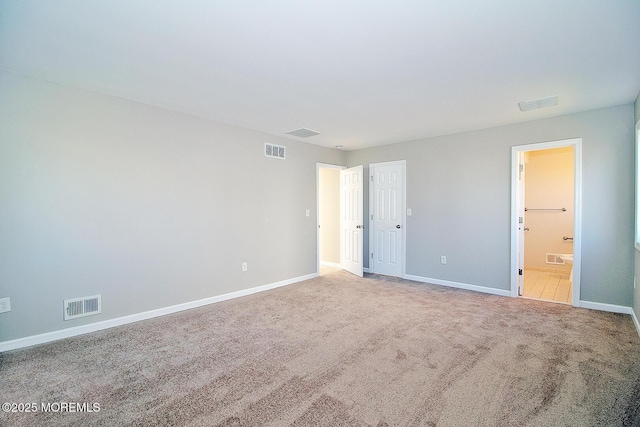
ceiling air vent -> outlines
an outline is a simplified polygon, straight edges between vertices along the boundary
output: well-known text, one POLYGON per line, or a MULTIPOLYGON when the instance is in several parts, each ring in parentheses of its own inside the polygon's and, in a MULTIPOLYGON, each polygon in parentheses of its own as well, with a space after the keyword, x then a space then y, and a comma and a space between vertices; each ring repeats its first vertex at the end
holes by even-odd
POLYGON ((282 159, 286 159, 286 148, 283 146, 275 145, 273 144, 265 143, 265 155, 266 157, 282 159))
POLYGON ((545 108, 558 105, 558 96, 551 97, 529 101, 519 102, 519 106, 520 110, 524 112, 542 108, 545 108))
POLYGON ((309 129, 307 128, 301 128, 296 130, 295 130, 285 133, 287 134, 302 138, 305 138, 317 135, 321 134, 320 133, 309 129))
POLYGON ((64 300, 64 320, 68 320, 101 313, 101 295, 91 296, 64 300))

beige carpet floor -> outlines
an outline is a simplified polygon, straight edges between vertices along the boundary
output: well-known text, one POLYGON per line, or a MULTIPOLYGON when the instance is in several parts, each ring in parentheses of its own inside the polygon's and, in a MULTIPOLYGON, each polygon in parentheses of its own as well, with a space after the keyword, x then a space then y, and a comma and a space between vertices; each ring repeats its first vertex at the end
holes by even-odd
POLYGON ((507 298, 371 275, 359 279, 341 271, 308 281, 230 301, 26 349, 0 353, 0 401, 38 404, 37 413, 0 413, 0 424, 4 426, 139 426, 635 426, 640 425, 640 340, 629 316, 523 299, 507 298), (99 403, 99 412, 42 412, 40 404, 64 402, 99 403))

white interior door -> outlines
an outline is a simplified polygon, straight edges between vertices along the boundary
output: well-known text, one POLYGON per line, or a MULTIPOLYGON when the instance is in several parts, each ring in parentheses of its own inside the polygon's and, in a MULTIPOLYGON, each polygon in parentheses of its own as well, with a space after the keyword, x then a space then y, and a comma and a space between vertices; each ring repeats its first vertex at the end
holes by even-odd
POLYGON ((371 219, 370 250, 372 254, 371 263, 372 271, 381 274, 399 277, 403 277, 403 250, 405 219, 404 212, 404 165, 401 161, 392 163, 372 164, 370 168, 372 178, 370 195, 371 201, 371 219))
POLYGON ((363 220, 363 165, 345 169, 340 171, 340 192, 341 196, 340 211, 341 247, 341 265, 343 269, 363 278, 363 233, 364 229, 363 220))

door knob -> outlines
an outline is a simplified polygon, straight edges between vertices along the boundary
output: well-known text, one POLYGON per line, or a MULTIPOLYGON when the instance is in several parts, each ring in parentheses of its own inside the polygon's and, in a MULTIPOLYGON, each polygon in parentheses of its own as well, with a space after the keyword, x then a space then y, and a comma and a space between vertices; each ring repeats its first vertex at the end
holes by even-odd
POLYGON ((396 228, 399 229, 401 228, 401 225, 396 225, 396 228))

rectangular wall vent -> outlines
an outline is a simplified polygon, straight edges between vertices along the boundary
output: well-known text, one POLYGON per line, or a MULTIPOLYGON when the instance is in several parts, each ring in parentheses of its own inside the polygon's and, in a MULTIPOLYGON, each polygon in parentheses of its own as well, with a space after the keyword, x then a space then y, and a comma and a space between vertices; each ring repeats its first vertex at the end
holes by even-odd
POLYGON ((549 264, 563 265, 566 263, 561 259, 559 254, 550 253, 546 253, 546 263, 549 264))
POLYGON ((267 143, 265 143, 265 155, 266 157, 282 159, 286 159, 286 148, 283 146, 276 145, 267 143))
POLYGON ((64 300, 64 320, 69 320, 77 318, 101 313, 101 295, 91 296, 64 300))

